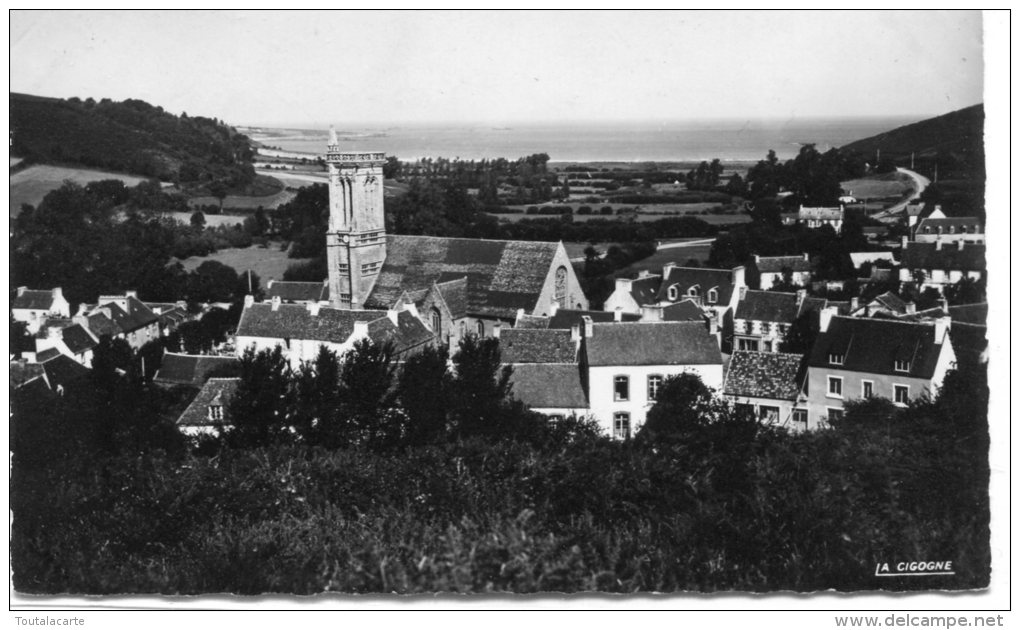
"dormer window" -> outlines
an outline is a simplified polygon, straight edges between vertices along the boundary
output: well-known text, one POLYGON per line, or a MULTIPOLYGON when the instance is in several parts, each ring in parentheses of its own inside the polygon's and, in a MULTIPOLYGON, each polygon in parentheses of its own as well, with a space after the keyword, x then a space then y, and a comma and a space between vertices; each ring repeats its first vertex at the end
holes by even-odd
POLYGON ((828 360, 829 364, 834 365, 843 365, 845 357, 844 353, 830 352, 828 356, 828 360))
POLYGON ((209 409, 209 419, 214 421, 218 421, 223 419, 223 409, 222 405, 210 405, 208 409, 209 409))
POLYGON ((894 370, 898 372, 909 372, 911 367, 911 362, 908 360, 894 360, 894 370))
POLYGON ((708 290, 707 296, 707 300, 709 304, 715 304, 718 300, 718 292, 715 288, 708 290))
POLYGON ((931 233, 931 229, 929 226, 925 226, 924 230, 926 234, 930 234, 931 233))
POLYGON ((678 298, 678 289, 676 285, 671 285, 667 291, 668 299, 671 301, 676 301, 678 298))
POLYGON ((688 289, 687 294, 689 296, 693 297, 697 297, 699 294, 699 290, 697 286, 693 286, 688 289))

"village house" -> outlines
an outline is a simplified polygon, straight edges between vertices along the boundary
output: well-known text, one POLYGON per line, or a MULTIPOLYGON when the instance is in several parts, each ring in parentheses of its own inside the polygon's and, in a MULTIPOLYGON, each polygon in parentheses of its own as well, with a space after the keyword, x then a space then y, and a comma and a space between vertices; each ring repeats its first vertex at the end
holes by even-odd
POLYGON ((204 383, 196 396, 180 416, 176 423, 177 428, 185 435, 192 437, 207 435, 217 435, 220 430, 232 427, 229 411, 230 400, 239 386, 240 378, 217 378, 213 377, 204 383))
POLYGON ((984 229, 978 217, 942 217, 938 218, 928 217, 917 222, 912 231, 914 241, 922 243, 933 243, 940 240, 944 243, 953 243, 961 241, 972 243, 985 243, 984 229))
POLYGON ((903 237, 899 280, 903 283, 915 283, 921 291, 927 288, 935 288, 941 293, 947 285, 953 285, 965 278, 977 281, 984 279, 986 268, 985 247, 983 243, 971 243, 961 240, 946 244, 939 237, 933 243, 917 242, 909 242, 903 237))
POLYGON ((239 355, 249 348, 259 351, 280 347, 293 368, 299 367, 302 361, 313 361, 322 345, 339 354, 346 353, 359 339, 370 339, 377 343, 392 343, 398 360, 414 353, 434 342, 435 336, 418 315, 412 304, 400 311, 354 310, 321 306, 318 302, 303 305, 282 304, 278 297, 270 303, 253 303, 249 296, 239 322, 236 334, 236 348, 239 355))
POLYGON ((11 297, 11 316, 16 321, 25 323, 28 334, 36 334, 44 320, 49 317, 70 317, 70 305, 63 295, 61 287, 57 287, 50 290, 31 290, 26 287, 18 287, 11 297))
POLYGON ((813 268, 807 253, 800 256, 783 256, 763 257, 755 254, 751 276, 757 279, 758 288, 762 290, 769 290, 775 285, 784 281, 784 275, 788 273, 792 284, 799 287, 809 285, 813 277, 813 268))
POLYGON ((819 228, 825 225, 831 226, 837 234, 841 234, 845 212, 843 206, 835 207, 806 207, 801 205, 798 212, 798 222, 810 228, 819 228))
POLYGON ((195 355, 168 352, 163 355, 161 364, 152 381, 158 385, 169 386, 184 385, 200 387, 213 375, 220 377, 233 377, 238 376, 240 369, 239 358, 231 356, 195 355))
POLYGON ((604 303, 603 310, 611 312, 619 311, 624 313, 641 314, 642 306, 655 304, 658 291, 662 281, 662 276, 644 271, 636 278, 616 278, 614 290, 604 303))
POLYGON ((687 372, 698 375, 706 386, 719 390, 723 381, 722 358, 718 344, 703 322, 646 322, 599 324, 587 321, 578 334, 583 336, 583 352, 581 360, 587 368, 587 389, 591 412, 605 432, 619 439, 630 438, 644 423, 648 410, 652 407, 664 379, 687 372))
POLYGON ((848 302, 839 302, 807 296, 806 290, 802 289, 794 293, 784 292, 754 290, 743 287, 739 295, 739 301, 734 317, 732 345, 733 350, 772 352, 779 352, 781 346, 795 321, 810 313, 816 313, 826 307, 835 307, 842 315, 857 307, 857 297, 848 302))
POLYGON ((138 299, 136 291, 128 291, 121 295, 100 296, 95 306, 81 305, 77 317, 82 317, 92 335, 98 339, 105 335, 115 338, 124 339, 132 349, 138 350, 147 343, 161 337, 160 318, 154 312, 138 299))
POLYGON ((834 307, 820 311, 820 332, 808 356, 807 390, 809 413, 807 429, 818 428, 843 415, 846 401, 874 397, 887 398, 897 405, 903 406, 922 396, 935 396, 947 372, 957 361, 950 337, 950 321, 947 316, 931 322, 915 323, 883 318, 858 318, 837 316, 834 307))
POLYGON ((144 302, 142 303, 157 316, 161 335, 165 337, 176 331, 179 326, 184 322, 193 320, 195 316, 187 312, 187 303, 182 301, 168 303, 158 302, 144 302))
POLYGON ((37 354, 49 349, 54 349, 61 354, 74 360, 85 367, 91 367, 94 349, 98 344, 98 339, 88 330, 86 318, 76 317, 72 319, 56 318, 50 318, 45 321, 36 336, 35 343, 37 354))
POLYGON ((745 408, 763 422, 798 432, 806 430, 808 423, 807 397, 803 392, 804 374, 802 368, 803 356, 799 354, 748 351, 738 350, 731 356, 723 387, 723 397, 734 403, 737 409, 745 408))

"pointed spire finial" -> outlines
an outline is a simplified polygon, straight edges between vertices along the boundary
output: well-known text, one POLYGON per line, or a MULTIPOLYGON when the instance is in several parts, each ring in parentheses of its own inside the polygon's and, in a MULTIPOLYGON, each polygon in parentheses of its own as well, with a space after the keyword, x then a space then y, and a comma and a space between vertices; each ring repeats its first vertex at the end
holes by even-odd
POLYGON ((338 141, 335 129, 333 125, 330 125, 329 134, 329 139, 328 144, 332 146, 338 144, 338 141))

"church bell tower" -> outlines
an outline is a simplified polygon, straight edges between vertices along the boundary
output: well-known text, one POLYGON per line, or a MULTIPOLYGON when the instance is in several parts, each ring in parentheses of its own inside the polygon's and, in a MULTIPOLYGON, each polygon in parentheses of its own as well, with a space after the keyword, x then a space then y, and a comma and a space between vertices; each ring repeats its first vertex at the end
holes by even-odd
POLYGON ((329 179, 329 221, 327 233, 327 261, 329 268, 330 303, 334 308, 363 309, 365 301, 370 293, 381 270, 386 254, 382 166, 385 162, 385 153, 359 153, 343 151, 338 142, 335 131, 331 126, 326 156, 329 179))

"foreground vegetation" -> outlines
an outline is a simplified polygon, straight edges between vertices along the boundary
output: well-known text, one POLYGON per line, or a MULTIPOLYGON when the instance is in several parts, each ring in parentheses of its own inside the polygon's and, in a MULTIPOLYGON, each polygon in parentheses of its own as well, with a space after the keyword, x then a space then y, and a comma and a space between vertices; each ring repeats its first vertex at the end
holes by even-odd
MULTIPOLYGON (((980 588, 989 583, 987 388, 982 377, 953 372, 940 399, 899 409, 880 399, 852 407, 839 427, 795 436, 736 415, 692 378, 668 380, 644 430, 630 442, 607 441, 582 420, 550 426, 505 398, 470 395, 503 391, 502 373, 478 368, 456 389, 466 403, 437 414, 433 403, 417 418, 444 418, 425 432, 376 431, 394 412, 364 414, 361 405, 341 403, 325 413, 305 403, 300 413, 330 419, 293 434, 251 430, 281 420, 287 407, 264 408, 265 392, 248 392, 231 407, 255 422, 239 434, 189 452, 153 411, 167 394, 110 379, 101 361, 92 387, 57 401, 44 414, 30 401, 16 401, 12 493, 12 563, 15 589, 33 593, 187 593, 450 592, 816 590, 980 588), (957 574, 924 582, 873 577, 876 562, 951 558, 957 574), (344 426, 350 433, 316 432, 314 426, 344 426), (490 416, 476 416, 488 404, 490 416)), ((406 406, 402 383, 387 408, 398 411, 406 406)), ((298 377, 296 386, 313 389, 327 381, 298 377)), ((493 358, 475 348, 476 367, 493 358)), ((337 376, 341 391, 350 384, 350 374, 337 376)))

